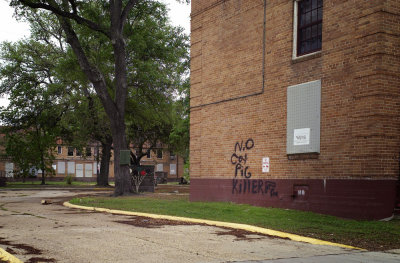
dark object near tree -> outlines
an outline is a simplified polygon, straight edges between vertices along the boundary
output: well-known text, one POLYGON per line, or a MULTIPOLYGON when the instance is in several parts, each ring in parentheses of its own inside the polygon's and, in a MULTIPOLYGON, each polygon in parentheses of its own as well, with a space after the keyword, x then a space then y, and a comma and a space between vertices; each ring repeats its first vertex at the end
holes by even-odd
POLYGON ((156 175, 156 179, 158 184, 166 184, 167 182, 167 178, 168 174, 165 172, 157 172, 155 173, 156 175))
POLYGON ((0 187, 5 187, 6 186, 7 178, 0 175, 0 187))
POLYGON ((186 184, 184 185, 188 184, 188 182, 184 177, 181 177, 180 180, 179 184, 181 185, 186 184))

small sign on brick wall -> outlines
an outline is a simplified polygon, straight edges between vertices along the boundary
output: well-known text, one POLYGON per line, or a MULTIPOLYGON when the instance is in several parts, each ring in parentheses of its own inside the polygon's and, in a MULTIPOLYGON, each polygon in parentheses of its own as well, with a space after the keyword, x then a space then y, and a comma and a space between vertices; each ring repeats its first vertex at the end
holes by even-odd
POLYGON ((301 129, 294 129, 294 140, 293 145, 297 146, 298 145, 309 145, 310 143, 310 128, 303 128, 301 129))
POLYGON ((270 162, 269 157, 263 157, 262 160, 262 172, 265 173, 269 173, 270 167, 270 162))

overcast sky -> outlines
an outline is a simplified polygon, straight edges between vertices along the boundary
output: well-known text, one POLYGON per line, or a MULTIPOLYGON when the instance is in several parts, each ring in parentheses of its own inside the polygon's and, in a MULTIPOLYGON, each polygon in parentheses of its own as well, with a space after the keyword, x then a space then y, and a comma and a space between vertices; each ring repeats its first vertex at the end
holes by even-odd
MULTIPOLYGON (((17 22, 13 15, 14 9, 8 6, 8 1, 0 0, 0 42, 7 41, 13 42, 25 37, 29 37, 29 26, 25 23, 21 22, 17 22)), ((176 0, 159 0, 162 2, 166 3, 170 10, 169 13, 170 19, 173 25, 178 25, 184 28, 186 33, 189 34, 190 32, 190 5, 178 3, 176 0)), ((7 102, 5 98, 0 98, 0 106, 5 106, 7 102)))

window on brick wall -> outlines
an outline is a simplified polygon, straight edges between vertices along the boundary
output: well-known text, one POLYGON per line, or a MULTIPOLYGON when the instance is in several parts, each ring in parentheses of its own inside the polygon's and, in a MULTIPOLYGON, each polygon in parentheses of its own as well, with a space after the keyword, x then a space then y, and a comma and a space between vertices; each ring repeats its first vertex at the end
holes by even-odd
POLYGON ((74 154, 74 148, 72 147, 68 147, 68 151, 67 155, 69 156, 73 156, 74 154))
POLYGON ((293 54, 293 58, 313 53, 321 50, 322 46, 322 24, 323 4, 323 0, 294 0, 294 31, 293 54))
POLYGON ((157 149, 157 157, 158 159, 162 159, 163 157, 163 153, 162 149, 157 149))
POLYGON ((62 154, 62 146, 58 146, 57 148, 57 152, 58 154, 62 154))
POLYGON ((92 156, 92 152, 91 147, 86 147, 86 156, 92 156))

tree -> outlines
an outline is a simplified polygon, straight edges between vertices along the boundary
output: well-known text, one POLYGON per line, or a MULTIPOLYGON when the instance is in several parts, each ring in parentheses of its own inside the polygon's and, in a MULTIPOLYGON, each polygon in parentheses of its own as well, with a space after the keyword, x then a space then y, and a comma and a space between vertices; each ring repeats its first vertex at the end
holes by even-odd
POLYGON ((187 79, 181 87, 179 91, 179 98, 174 101, 173 108, 173 112, 174 112, 172 124, 172 129, 169 135, 169 145, 172 150, 184 158, 185 164, 188 160, 189 156, 189 146, 190 136, 189 132, 190 120, 190 112, 189 97, 190 88, 189 79, 187 79))
MULTIPOLYGON (((56 16, 66 37, 66 39, 77 59, 81 69, 94 88, 100 100, 109 119, 114 149, 115 195, 129 194, 132 190, 128 165, 119 165, 120 151, 129 149, 128 142, 126 136, 126 127, 125 123, 126 105, 128 94, 128 83, 135 84, 135 75, 143 74, 142 68, 128 65, 129 55, 126 47, 137 47, 137 40, 135 36, 141 35, 135 29, 134 25, 143 23, 143 15, 148 15, 158 10, 166 10, 157 2, 141 0, 131 0, 89 1, 63 0, 59 1, 49 0, 12 0, 11 5, 24 12, 31 12, 26 8, 47 10, 56 16), (92 33, 90 37, 98 42, 103 44, 109 48, 112 60, 98 65, 85 51, 85 39, 76 34, 78 30, 88 30, 92 33), (113 67, 113 74, 102 70, 105 67, 113 67), (131 73, 132 77, 128 76, 128 66, 131 73), (131 12, 135 8, 136 12, 131 12)), ((159 68, 163 67, 162 59, 158 64, 159 68)), ((156 44, 158 36, 153 36, 156 44)))
POLYGON ((42 169, 42 184, 45 184, 45 173, 53 173, 51 166, 53 159, 53 150, 60 132, 58 124, 61 119, 63 114, 68 110, 68 106, 63 99, 64 95, 68 90, 61 87, 57 80, 52 77, 52 61, 57 60, 56 53, 49 52, 46 46, 34 41, 25 40, 19 42, 14 45, 10 43, 3 43, 1 53, 1 57, 6 63, 1 67, 0 74, 0 93, 8 93, 10 96, 10 104, 5 110, 3 107, 0 117, 5 127, 3 132, 6 132, 5 144, 6 154, 10 156, 24 174, 33 166, 42 169))

